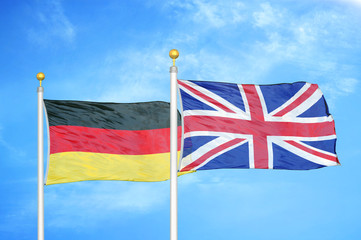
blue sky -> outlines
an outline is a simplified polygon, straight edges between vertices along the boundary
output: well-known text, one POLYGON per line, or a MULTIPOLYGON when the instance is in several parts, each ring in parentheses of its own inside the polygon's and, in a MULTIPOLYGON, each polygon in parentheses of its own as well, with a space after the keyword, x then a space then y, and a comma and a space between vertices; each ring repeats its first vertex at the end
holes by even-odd
MULTIPOLYGON (((336 123, 338 155, 342 166, 309 171, 234 170, 218 170, 202 171, 179 178, 179 239, 269 239, 361 239, 361 177, 360 119, 361 89, 361 0, 251 1, 226 0, 222 1, 191 0, 149 1, 57 1, 7 1, 0 2, 0 63, 1 67, 0 96, 0 239, 36 239, 37 223, 37 87, 36 72, 43 71, 47 78, 43 81, 45 99, 58 99, 127 102, 160 100, 169 101, 169 67, 171 63, 168 53, 170 49, 177 48, 181 54, 177 62, 181 79, 263 84, 304 81, 320 84, 336 123)), ((94 181, 45 186, 45 239, 153 239, 160 240, 169 238, 169 182, 147 183, 107 181, 94 181)))

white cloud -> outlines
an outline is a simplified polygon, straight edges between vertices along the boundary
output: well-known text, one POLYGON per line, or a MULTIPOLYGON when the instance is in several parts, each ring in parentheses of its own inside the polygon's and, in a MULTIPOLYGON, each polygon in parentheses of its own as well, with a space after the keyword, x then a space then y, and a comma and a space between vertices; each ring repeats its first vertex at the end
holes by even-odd
POLYGON ((280 25, 281 23, 280 19, 281 20, 283 20, 283 17, 281 12, 274 8, 267 2, 268 3, 262 3, 261 5, 262 11, 257 11, 253 13, 253 15, 255 22, 255 26, 259 27, 263 27, 271 25, 275 26, 276 25, 280 25))
POLYGON ((54 39, 60 39, 68 43, 72 43, 75 38, 76 33, 75 28, 68 18, 65 14, 60 0, 51 0, 44 3, 42 2, 38 4, 38 8, 35 12, 38 23, 35 27, 30 28, 28 32, 28 38, 32 41, 38 44, 44 45, 48 45, 54 39))
POLYGON ((201 183, 202 180, 198 173, 199 172, 194 172, 196 173, 187 174, 179 177, 178 180, 178 187, 183 189, 187 189, 188 187, 196 184, 201 183))
POLYGON ((359 83, 359 80, 358 80, 354 78, 335 78, 333 79, 329 79, 331 80, 320 85, 321 90, 324 92, 327 102, 333 109, 336 105, 337 99, 340 97, 344 97, 349 95, 355 93, 359 83))
MULTIPOLYGON (((228 0, 224 2, 197 0, 190 0, 182 1, 174 0, 159 5, 171 10, 171 15, 177 12, 179 21, 174 21, 177 34, 171 31, 167 34, 156 36, 148 42, 150 47, 139 49, 122 49, 114 50, 104 57, 103 66, 99 66, 99 61, 96 62, 92 76, 99 76, 98 83, 99 94, 95 100, 106 101, 126 102, 160 100, 169 100, 169 77, 168 68, 171 64, 166 46, 179 47, 180 57, 177 61, 179 68, 179 77, 185 79, 214 80, 218 81, 252 83, 269 83, 278 77, 269 75, 276 68, 283 65, 287 67, 291 65, 301 71, 304 78, 299 80, 321 83, 326 79, 335 78, 342 79, 346 75, 355 71, 352 65, 350 70, 342 58, 342 54, 334 53, 335 48, 339 51, 357 48, 360 50, 361 36, 355 27, 356 19, 345 12, 338 9, 330 8, 326 10, 312 9, 301 14, 297 14, 289 9, 283 8, 267 2, 257 5, 228 0), (247 30, 254 30, 252 38, 257 40, 252 42, 246 41, 248 45, 242 45, 247 30), (228 25, 233 25, 230 32, 228 25), (227 40, 230 35, 233 39, 227 40), (195 24, 190 24, 189 19, 195 24), (206 43, 212 41, 211 45, 206 43)), ((293 81, 294 77, 290 76, 289 81, 293 81)), ((355 78, 351 73, 350 78, 355 78)))
POLYGON ((146 214, 149 212, 162 207, 167 204, 169 192, 169 184, 166 182, 152 183, 130 182, 125 182, 115 181, 113 182, 103 181, 95 182, 85 182, 45 186, 45 209, 47 217, 47 224, 52 227, 67 228, 74 228, 96 226, 98 222, 113 218, 120 218, 126 214, 132 213, 132 217, 142 214, 146 214))
POLYGON ((354 93, 356 89, 357 83, 358 85, 358 80, 353 78, 342 78, 338 86, 341 91, 346 94, 354 93))
POLYGON ((241 22, 243 18, 240 12, 243 8, 243 4, 239 2, 232 2, 228 5, 227 3, 221 2, 222 4, 219 2, 212 3, 200 0, 196 0, 193 2, 197 10, 194 16, 194 20, 196 21, 209 23, 210 25, 218 28, 226 25, 227 24, 232 24, 241 22))
MULTIPOLYGON (((332 8, 325 10, 312 9, 300 15, 284 8, 276 7, 267 2, 255 8, 252 4, 242 5, 242 12, 250 12, 252 19, 243 18, 248 21, 237 24, 235 28, 242 32, 248 27, 255 26, 259 34, 258 40, 245 47, 238 43, 227 41, 222 38, 223 44, 210 48, 202 44, 204 38, 213 39, 214 30, 210 30, 192 34, 192 42, 185 41, 191 46, 188 52, 181 56, 182 66, 180 73, 181 78, 237 82, 256 83, 264 83, 278 76, 268 76, 274 68, 284 64, 291 64, 300 70, 306 78, 297 80, 320 82, 330 78, 344 78, 343 74, 351 72, 342 58, 342 54, 334 53, 336 47, 338 51, 355 49, 361 42, 361 35, 354 26, 357 19, 345 12, 332 8)), ((184 8, 189 8, 194 2, 187 1, 184 5, 176 2, 184 8)), ((232 36, 238 36, 237 40, 241 42, 242 36, 234 32, 232 36)), ((184 18, 192 17, 190 12, 186 11, 184 18)), ((187 32, 192 32, 192 25, 187 32)), ((292 82, 293 76, 289 76, 292 82)))
POLYGON ((244 5, 242 2, 229 0, 225 1, 217 1, 195 0, 188 0, 184 1, 176 0, 171 1, 167 1, 165 5, 166 9, 178 8, 187 11, 188 18, 192 19, 193 23, 201 24, 207 27, 221 28, 229 24, 237 24, 244 21, 244 5))
POLYGON ((333 1, 339 2, 343 3, 350 4, 354 6, 361 7, 361 0, 330 0, 333 1))
POLYGON ((6 211, 0 213, 0 233, 6 233, 10 234, 15 238, 19 239, 28 237, 28 233, 21 230, 30 229, 34 227, 33 219, 36 219, 36 202, 31 199, 31 196, 27 196, 26 200, 21 198, 21 203, 17 204, 15 209, 14 205, 16 204, 11 204, 11 207, 5 205, 3 209, 6 209, 6 211), (14 210, 11 212, 9 212, 9 209, 14 210))
POLYGON ((164 91, 164 89, 169 89, 169 68, 164 66, 171 66, 171 60, 168 55, 168 50, 155 48, 151 49, 134 50, 130 49, 116 51, 111 53, 106 57, 104 66, 98 70, 103 79, 98 79, 102 84, 102 93, 97 100, 102 101, 126 102, 160 100, 169 100, 169 91, 164 91), (111 82, 107 80, 111 78, 111 82))
POLYGON ((10 152, 9 156, 23 157, 27 154, 22 150, 21 150, 18 148, 13 146, 6 141, 3 137, 3 129, 1 125, 0 128, 0 148, 1 146, 3 147, 9 152, 10 152))
POLYGON ((181 201, 180 207, 187 207, 183 208, 184 214, 192 216, 193 211, 206 211, 207 215, 204 218, 201 213, 194 217, 199 221, 203 221, 208 226, 215 226, 219 223, 219 219, 228 224, 234 224, 235 219, 241 220, 237 216, 241 212, 244 219, 253 220, 260 218, 270 217, 280 211, 284 211, 292 207, 287 204, 287 199, 280 201, 280 195, 276 197, 273 195, 274 189, 279 189, 279 194, 287 196, 287 192, 295 188, 295 184, 291 182, 270 182, 252 181, 245 181, 245 177, 240 180, 239 175, 241 170, 228 170, 199 171, 192 176, 183 176, 186 177, 192 177, 194 181, 190 181, 185 186, 180 178, 179 196, 185 195, 189 195, 193 198, 181 201), (216 204, 225 200, 228 204, 216 204), (197 207, 198 203, 202 205, 202 210, 197 207), (260 204, 264 206, 260 211, 258 207, 260 204), (268 199, 265 206, 263 199, 268 199))
POLYGON ((327 79, 328 82, 336 77, 338 81, 356 70, 353 66, 347 65, 340 51, 351 51, 360 50, 361 38, 360 32, 354 27, 358 18, 346 11, 341 11, 335 8, 330 8, 326 10, 313 9, 301 15, 298 15, 286 9, 279 8, 267 3, 261 4, 262 11, 258 11, 254 12, 255 25, 261 29, 266 36, 266 40, 258 41, 250 49, 247 60, 250 77, 254 78, 257 82, 262 81, 261 77, 267 75, 267 72, 282 64, 292 64, 302 70, 307 79, 300 79, 306 81, 325 81, 321 79, 327 79))

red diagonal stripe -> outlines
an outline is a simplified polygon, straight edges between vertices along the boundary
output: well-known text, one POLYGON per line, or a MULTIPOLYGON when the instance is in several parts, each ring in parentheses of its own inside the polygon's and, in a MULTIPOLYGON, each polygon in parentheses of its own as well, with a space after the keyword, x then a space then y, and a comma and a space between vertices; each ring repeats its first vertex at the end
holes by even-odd
POLYGON ((319 157, 329 160, 334 162, 339 163, 338 158, 335 156, 333 156, 316 151, 312 149, 308 148, 301 144, 297 142, 290 140, 286 140, 285 142, 289 143, 289 144, 298 148, 304 151, 319 157))
POLYGON ((245 140, 245 139, 236 138, 231 140, 216 147, 209 151, 205 154, 199 158, 195 161, 185 167, 181 170, 181 172, 185 171, 189 171, 197 167, 209 158, 218 153, 229 147, 233 146, 245 140))
POLYGON ((187 89, 196 95, 197 95, 207 101, 217 106, 226 112, 232 113, 236 113, 234 111, 230 109, 226 106, 212 98, 197 90, 183 82, 178 80, 178 84, 187 89))
POLYGON ((273 115, 279 117, 280 117, 286 114, 294 109, 304 102, 306 100, 315 93, 318 88, 318 85, 316 84, 311 84, 311 86, 302 94, 289 105, 275 114, 273 115))

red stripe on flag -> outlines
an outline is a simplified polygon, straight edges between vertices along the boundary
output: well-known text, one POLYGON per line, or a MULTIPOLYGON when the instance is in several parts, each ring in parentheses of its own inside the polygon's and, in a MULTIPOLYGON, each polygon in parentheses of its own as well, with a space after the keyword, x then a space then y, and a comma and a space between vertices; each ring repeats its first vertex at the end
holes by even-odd
POLYGON ((268 157, 267 134, 261 130, 265 126, 263 110, 259 95, 256 89, 255 85, 242 85, 245 92, 248 102, 250 106, 250 110, 252 122, 255 126, 253 127, 256 129, 262 128, 253 135, 254 160, 254 168, 268 169, 268 157))
POLYGON ((318 88, 318 85, 316 84, 312 84, 305 92, 289 105, 275 114, 273 115, 279 117, 280 117, 291 111, 297 107, 315 93, 318 88))
POLYGON ((184 119, 184 133, 195 131, 210 131, 209 126, 212 126, 212 131, 221 132, 252 135, 255 136, 284 136, 307 137, 315 137, 335 135, 334 122, 306 123, 282 122, 271 122, 265 121, 263 122, 247 120, 235 119, 213 116, 185 116, 184 119), (186 124, 190 122, 193 124, 186 124))
POLYGON ((256 89, 255 85, 242 85, 248 102, 250 106, 251 119, 254 121, 258 120, 260 121, 264 121, 264 117, 262 105, 256 89))
POLYGON ((205 161, 214 155, 220 152, 245 140, 246 139, 244 139, 237 138, 222 144, 218 146, 210 151, 209 151, 195 161, 185 167, 180 171, 182 172, 186 171, 190 171, 194 168, 197 167, 203 163, 205 161))
POLYGON ((319 157, 335 162, 339 163, 339 162, 336 156, 329 155, 318 151, 316 151, 301 144, 297 142, 290 140, 286 140, 285 142, 289 143, 289 144, 298 148, 304 151, 319 157))
MULTIPOLYGON (((170 152, 170 128, 146 130, 118 130, 93 128, 78 126, 69 126, 62 125, 58 126, 50 126, 50 154, 64 152, 86 152, 103 153, 129 155, 140 155, 162 153, 170 152)), ((178 126, 178 150, 180 150, 181 134, 181 126, 178 126)))

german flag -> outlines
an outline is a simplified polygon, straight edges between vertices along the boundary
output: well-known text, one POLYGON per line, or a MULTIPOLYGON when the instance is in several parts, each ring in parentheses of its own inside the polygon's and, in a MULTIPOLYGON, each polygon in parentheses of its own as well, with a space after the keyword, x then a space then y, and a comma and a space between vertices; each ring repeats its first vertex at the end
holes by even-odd
MULTIPOLYGON (((62 100, 44 100, 47 116, 49 129, 50 147, 47 174, 46 185, 61 183, 92 180, 155 181, 162 181, 170 178, 170 104, 166 102, 120 103, 110 103, 62 100)), ((179 112, 178 115, 178 149, 180 149, 181 129, 179 112)))

